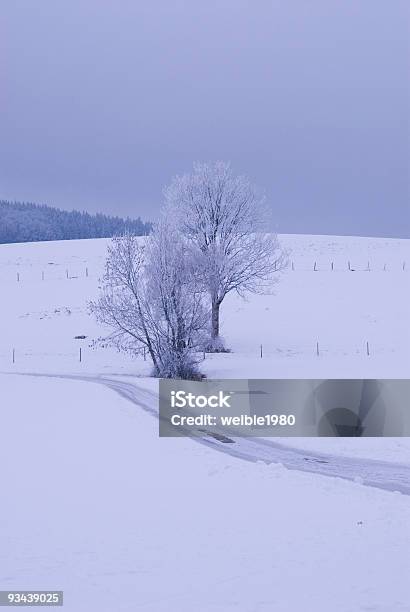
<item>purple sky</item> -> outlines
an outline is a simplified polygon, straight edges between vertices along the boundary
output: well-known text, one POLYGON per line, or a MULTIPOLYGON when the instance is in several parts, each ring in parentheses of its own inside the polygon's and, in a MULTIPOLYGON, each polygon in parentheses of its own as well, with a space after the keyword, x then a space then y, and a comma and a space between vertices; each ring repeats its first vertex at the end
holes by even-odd
POLYGON ((63 207, 154 218, 162 202, 162 188, 174 174, 189 170, 194 160, 230 160, 238 172, 247 174, 266 193, 279 232, 290 232, 397 236, 410 237, 409 190, 410 144, 409 140, 410 10, 409 0, 160 0, 35 0, 2 0, 0 10, 0 198, 35 201, 63 207))

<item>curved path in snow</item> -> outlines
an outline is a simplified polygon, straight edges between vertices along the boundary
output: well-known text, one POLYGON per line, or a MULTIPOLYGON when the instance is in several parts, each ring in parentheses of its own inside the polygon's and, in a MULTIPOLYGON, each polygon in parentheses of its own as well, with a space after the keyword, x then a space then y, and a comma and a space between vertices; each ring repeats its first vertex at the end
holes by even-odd
MULTIPOLYGON (((275 441, 262 438, 227 438, 220 440, 211 435, 202 437, 193 437, 192 440, 239 458, 253 462, 262 461, 271 464, 281 464, 288 469, 310 472, 332 477, 336 477, 358 482, 369 486, 410 495, 410 466, 402 464, 367 459, 343 457, 294 448, 283 445, 275 441)), ((54 377, 86 381, 101 384, 113 390, 157 419, 158 415, 158 394, 138 383, 138 378, 132 377, 133 382, 124 381, 124 376, 104 375, 97 376, 44 374, 27 374, 29 375, 54 377)))

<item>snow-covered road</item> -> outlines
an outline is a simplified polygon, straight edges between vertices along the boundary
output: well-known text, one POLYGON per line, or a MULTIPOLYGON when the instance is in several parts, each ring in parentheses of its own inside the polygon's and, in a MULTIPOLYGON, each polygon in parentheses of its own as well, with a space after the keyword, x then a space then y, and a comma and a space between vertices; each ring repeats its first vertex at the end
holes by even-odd
MULTIPOLYGON (((288 469, 314 473, 332 477, 345 479, 381 489, 399 492, 406 495, 410 495, 410 466, 404 464, 360 458, 341 457, 336 455, 321 453, 290 447, 280 443, 273 439, 269 440, 261 438, 238 438, 233 437, 224 442, 218 440, 211 436, 190 438, 195 442, 207 445, 217 450, 251 462, 261 461, 267 464, 280 464, 288 469)), ((153 416, 158 419, 158 395, 156 391, 142 384, 138 384, 138 378, 130 377, 133 382, 124 380, 124 376, 97 376, 63 375, 49 374, 53 377, 86 381, 101 384, 113 390, 123 397, 153 416)), ((49 376, 44 374, 32 374, 36 376, 49 376)))

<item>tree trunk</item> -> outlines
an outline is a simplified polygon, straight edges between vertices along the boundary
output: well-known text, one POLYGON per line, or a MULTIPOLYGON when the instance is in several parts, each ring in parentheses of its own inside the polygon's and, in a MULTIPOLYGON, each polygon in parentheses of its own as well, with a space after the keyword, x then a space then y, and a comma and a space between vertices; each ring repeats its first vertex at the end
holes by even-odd
POLYGON ((212 323, 211 336, 213 340, 219 338, 219 318, 220 302, 216 301, 212 301, 212 323))

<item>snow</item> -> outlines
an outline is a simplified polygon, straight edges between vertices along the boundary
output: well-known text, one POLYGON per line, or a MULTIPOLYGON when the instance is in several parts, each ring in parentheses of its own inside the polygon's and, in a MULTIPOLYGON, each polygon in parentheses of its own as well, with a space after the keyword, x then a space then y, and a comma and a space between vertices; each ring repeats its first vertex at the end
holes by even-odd
POLYGON ((66 612, 121 612, 139 610, 146 612, 203 612, 295 610, 345 612, 361 610, 408 611, 408 587, 410 528, 408 520, 410 505, 409 497, 337 479, 287 470, 281 466, 241 461, 184 438, 158 438, 156 420, 107 388, 92 383, 26 376, 2 375, 1 431, 0 464, 3 490, 0 527, 0 579, 3 589, 64 589, 66 612))
MULTIPOLYGON (((0 338, 1 430, 0 469, 3 492, 0 513, 0 583, 3 589, 65 589, 65 609, 72 612, 93 611, 195 612, 266 611, 348 612, 362 610, 385 612, 410 610, 406 578, 410 569, 408 552, 410 541, 409 496, 363 485, 360 473, 355 482, 285 468, 280 464, 251 463, 186 438, 159 438, 157 421, 147 411, 156 412, 157 381, 147 378, 151 364, 141 356, 133 358, 110 349, 91 349, 92 340, 106 332, 87 314, 87 301, 97 296, 108 240, 96 240, 0 245, 0 338), (91 378, 112 376, 145 390, 136 406, 124 389, 93 383, 91 378), (90 377, 83 381, 49 376, 54 375, 90 377)), ((250 296, 248 302, 231 295, 222 303, 222 331, 233 353, 207 356, 200 367, 209 377, 248 378, 409 377, 410 362, 409 287, 410 241, 389 239, 287 235, 280 238, 290 253, 291 267, 283 273, 273 296, 250 296)), ((410 465, 410 439, 313 439, 279 439, 284 446, 358 459, 390 462, 390 470, 410 465)))
MULTIPOLYGON (((335 377, 408 378, 410 371, 409 277, 410 269, 410 241, 376 238, 284 235, 280 237, 283 244, 291 253, 289 258, 295 269, 286 269, 271 295, 252 295, 245 301, 234 295, 229 295, 221 306, 221 328, 232 353, 207 356, 201 367, 207 376, 226 378, 328 378, 335 377), (348 261, 354 271, 348 271, 348 261), (260 344, 264 355, 260 359, 260 344), (312 270, 316 261, 317 271, 312 270)), ((105 333, 87 313, 87 301, 96 297, 105 258, 107 239, 4 245, 0 246, 0 280, 6 293, 1 308, 0 332, 3 341, 0 350, 0 369, 9 369, 13 346, 19 370, 68 371, 90 369, 100 372, 102 368, 123 372, 147 374, 150 366, 141 359, 132 360, 109 350, 92 351, 88 346, 90 339, 105 333), (74 340, 74 335, 87 335, 86 341, 74 340), (81 368, 78 363, 80 344, 83 351, 81 368)))
POLYGON ((228 297, 222 308, 222 329, 228 345, 233 349, 234 355, 214 355, 209 357, 204 370, 208 376, 252 378, 359 378, 363 377, 384 378, 408 378, 410 370, 410 336, 409 313, 410 289, 408 273, 402 263, 410 258, 410 241, 352 237, 282 236, 282 243, 291 250, 290 263, 295 269, 286 270, 271 296, 252 296, 245 302, 233 294, 228 297), (259 357, 261 344, 264 358, 259 357), (366 355, 368 341, 370 356, 366 355), (354 271, 348 269, 349 260, 354 271), (312 270, 317 261, 317 271, 312 270), (366 270, 370 261, 370 273, 366 270), (319 342, 319 357, 316 353, 319 342))
MULTIPOLYGON (((410 320, 409 301, 410 240, 393 239, 326 236, 282 235, 279 239, 289 251, 289 269, 284 272, 272 295, 250 295, 247 302, 230 294, 221 307, 222 331, 233 353, 208 355, 199 367, 210 378, 408 378, 410 370, 410 320), (365 343, 369 342, 370 356, 365 343), (260 344, 264 354, 260 358, 260 344), (319 341, 319 357, 316 352, 319 341)), ((102 275, 108 239, 0 245, 0 281, 4 289, 0 321, 0 371, 55 373, 149 375, 151 366, 141 355, 131 358, 108 348, 95 350, 89 347, 92 340, 106 332, 87 314, 87 301, 98 295, 98 278, 102 275), (85 339, 74 338, 85 334, 85 339)), ((335 441, 340 452, 352 456, 408 462, 410 443, 406 440, 362 440, 335 441)), ((333 442, 322 439, 293 440, 288 444, 328 451, 333 442)))
POLYGON ((367 459, 379 459, 396 463, 405 463, 410 465, 410 440, 407 438, 374 438, 366 437, 359 440, 352 438, 281 438, 281 443, 308 451, 315 451, 319 450, 324 453, 329 453, 344 457, 353 457, 367 459))

